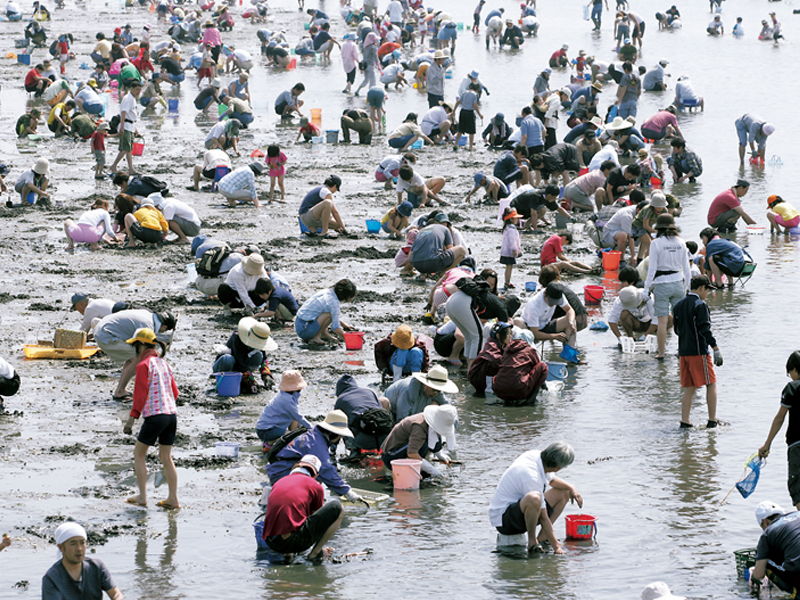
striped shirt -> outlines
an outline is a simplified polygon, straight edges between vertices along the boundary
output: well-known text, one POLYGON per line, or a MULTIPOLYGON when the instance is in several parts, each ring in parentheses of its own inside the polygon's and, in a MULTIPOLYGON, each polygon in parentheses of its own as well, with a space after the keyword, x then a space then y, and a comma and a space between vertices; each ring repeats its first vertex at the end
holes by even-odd
POLYGON ((132 417, 137 418, 141 415, 146 418, 151 416, 177 413, 176 400, 178 393, 171 366, 153 349, 148 349, 144 353, 136 368, 136 373, 133 402, 133 406, 130 413, 132 417))
POLYGON ((252 198, 257 198, 257 192, 255 182, 255 175, 249 166, 245 166, 237 169, 231 172, 220 180, 218 186, 220 191, 231 195, 240 190, 249 189, 252 198))
POLYGON ((322 313, 330 313, 332 321, 330 326, 331 330, 335 330, 341 327, 339 319, 340 311, 340 307, 339 300, 332 288, 317 293, 304 303, 297 313, 296 317, 304 321, 315 321, 322 313))

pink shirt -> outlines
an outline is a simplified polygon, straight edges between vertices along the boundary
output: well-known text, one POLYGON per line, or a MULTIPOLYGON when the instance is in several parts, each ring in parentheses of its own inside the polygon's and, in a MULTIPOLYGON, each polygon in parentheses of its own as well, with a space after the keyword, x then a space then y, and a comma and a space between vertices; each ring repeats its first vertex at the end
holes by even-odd
POLYGON ((342 45, 341 53, 344 69, 347 74, 356 68, 359 58, 358 50, 356 45, 352 40, 348 40, 342 45))
POLYGON ((642 129, 647 129, 658 132, 666 128, 667 125, 677 126, 677 121, 675 115, 665 110, 663 110, 658 112, 648 120, 642 124, 642 129))
POLYGON ((599 188, 604 186, 606 181, 606 177, 601 170, 597 169, 579 177, 575 181, 575 183, 582 192, 588 196, 590 196, 599 188))
POLYGON ((514 257, 519 254, 521 249, 519 229, 513 225, 504 227, 500 253, 502 257, 514 257))
POLYGON ((709 225, 714 225, 719 215, 740 206, 740 202, 732 188, 717 195, 710 205, 707 221, 709 225))
POLYGON ((202 40, 203 45, 210 43, 214 46, 221 46, 222 42, 221 35, 218 29, 214 27, 209 27, 205 29, 202 40))

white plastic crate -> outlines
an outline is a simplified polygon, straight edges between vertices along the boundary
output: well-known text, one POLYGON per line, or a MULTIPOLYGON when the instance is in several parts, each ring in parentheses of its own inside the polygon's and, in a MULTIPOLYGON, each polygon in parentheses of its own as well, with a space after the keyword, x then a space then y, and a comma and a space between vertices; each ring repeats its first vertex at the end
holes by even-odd
POLYGON ((620 341, 623 353, 630 354, 653 353, 657 351, 657 337, 652 335, 647 335, 643 341, 637 341, 632 338, 625 336, 620 337, 620 341))

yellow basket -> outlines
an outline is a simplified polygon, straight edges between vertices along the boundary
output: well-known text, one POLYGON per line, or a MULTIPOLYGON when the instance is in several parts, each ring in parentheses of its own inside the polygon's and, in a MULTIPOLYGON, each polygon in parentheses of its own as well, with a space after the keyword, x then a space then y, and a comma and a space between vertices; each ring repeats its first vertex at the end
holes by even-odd
POLYGON ((63 360, 72 359, 84 359, 90 357, 99 351, 99 347, 95 346, 90 346, 77 349, 67 349, 55 348, 51 346, 31 345, 24 345, 23 349, 25 357, 31 359, 59 359, 63 360))

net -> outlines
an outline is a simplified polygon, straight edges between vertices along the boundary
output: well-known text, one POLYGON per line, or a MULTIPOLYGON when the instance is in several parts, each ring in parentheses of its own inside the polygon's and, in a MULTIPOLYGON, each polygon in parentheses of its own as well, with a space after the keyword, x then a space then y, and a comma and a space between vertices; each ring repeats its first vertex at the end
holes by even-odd
POLYGON ((756 452, 745 461, 745 472, 743 477, 737 482, 735 487, 739 491, 743 498, 748 498, 756 488, 760 475, 761 468, 765 465, 766 459, 760 458, 756 452))

